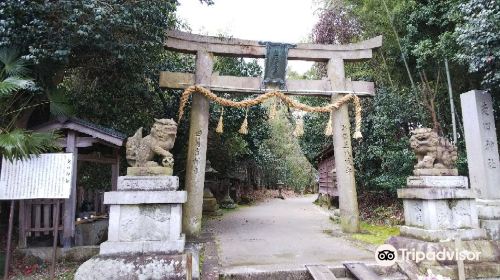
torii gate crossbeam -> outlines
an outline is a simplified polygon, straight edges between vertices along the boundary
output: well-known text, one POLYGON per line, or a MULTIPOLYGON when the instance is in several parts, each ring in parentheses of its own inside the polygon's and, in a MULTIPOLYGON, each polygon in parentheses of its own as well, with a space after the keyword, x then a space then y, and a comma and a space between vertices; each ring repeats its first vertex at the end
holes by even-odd
MULTIPOLYGON (((231 38, 204 36, 178 31, 168 31, 165 46, 167 50, 196 54, 196 74, 185 73, 165 72, 160 73, 160 86, 164 88, 183 89, 195 84, 209 88, 213 91, 256 94, 261 92, 261 78, 224 76, 213 73, 214 56, 265 58, 266 48, 255 41, 231 38)), ((374 38, 354 44, 342 45, 300 44, 288 51, 288 59, 322 62, 327 62, 327 80, 287 80, 288 94, 331 97, 332 103, 346 93, 352 93, 362 96, 375 95, 374 83, 345 80, 344 61, 358 61, 372 58, 374 48, 382 46, 382 36, 374 38)), ((202 95, 193 95, 191 112, 185 187, 188 194, 188 202, 184 205, 183 224, 184 233, 192 237, 200 234, 205 173, 208 128, 209 112, 209 100, 202 95)), ((347 104, 332 113, 333 140, 339 192, 339 199, 342 231, 347 232, 359 232, 359 216, 352 154, 350 126, 347 104)))

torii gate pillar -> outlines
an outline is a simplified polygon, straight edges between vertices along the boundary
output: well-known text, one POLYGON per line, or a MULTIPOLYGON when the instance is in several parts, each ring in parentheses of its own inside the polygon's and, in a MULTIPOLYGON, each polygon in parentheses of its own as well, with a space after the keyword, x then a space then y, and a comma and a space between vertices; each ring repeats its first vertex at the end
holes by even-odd
MULTIPOLYGON (((332 113, 333 142, 335 163, 337 178, 337 182, 339 193, 339 204, 341 227, 343 232, 353 233, 359 231, 359 213, 357 199, 356 183, 355 182, 353 161, 351 145, 351 134, 349 117, 347 104, 342 106, 337 110, 332 113)), ((332 88, 341 89, 345 89, 345 80, 344 61, 340 58, 334 57, 329 60, 327 66, 327 75, 330 81, 332 88)), ((332 94, 331 101, 333 102, 342 97, 342 94, 332 94)))
MULTIPOLYGON (((205 176, 207 142, 209 118, 209 100, 205 97, 198 94, 192 95, 192 104, 190 116, 189 138, 186 171, 185 189, 188 194, 188 200, 183 206, 183 231, 188 237, 197 236, 201 230, 201 218, 203 199, 203 195, 205 176)), ((196 69, 195 80, 196 84, 210 84, 213 70, 213 55, 205 51, 198 51, 196 55, 196 69)))
MULTIPOLYGON (((196 54, 196 73, 161 72, 160 77, 161 88, 183 89, 195 84, 206 87, 215 92, 247 94, 261 94, 262 79, 258 77, 221 76, 213 72, 213 56, 266 58, 266 47, 255 41, 205 36, 171 30, 167 32, 166 49, 183 53, 196 54)), ((319 96, 328 97, 333 102, 344 94, 351 93, 361 96, 371 96, 375 94, 374 84, 370 82, 345 80, 344 61, 353 62, 372 58, 372 51, 382 45, 382 36, 374 38, 353 44, 343 45, 298 44, 288 52, 288 59, 321 62, 328 62, 328 80, 287 80, 287 94, 292 95, 319 96)), ((194 237, 200 234, 201 224, 209 114, 209 102, 205 97, 195 94, 192 102, 185 188, 188 193, 188 201, 184 204, 183 231, 187 236, 194 237)), ((343 232, 355 232, 359 231, 358 209, 351 143, 351 133, 347 105, 344 105, 332 114, 333 138, 339 195, 341 223, 343 232)))

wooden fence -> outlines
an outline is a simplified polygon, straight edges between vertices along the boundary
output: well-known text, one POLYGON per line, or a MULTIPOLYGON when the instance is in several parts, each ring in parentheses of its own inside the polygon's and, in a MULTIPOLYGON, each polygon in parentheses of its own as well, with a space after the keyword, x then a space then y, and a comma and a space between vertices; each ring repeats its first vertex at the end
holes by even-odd
MULTIPOLYGON (((44 236, 51 237, 54 225, 56 201, 52 199, 38 199, 34 200, 24 200, 20 202, 19 211, 19 248, 27 248, 27 242, 29 237, 42 237, 44 236)), ((77 203, 78 207, 76 212, 79 213, 83 202, 86 201, 91 203, 93 207, 92 212, 100 213, 104 213, 108 211, 108 208, 103 204, 104 191, 98 190, 88 190, 83 187, 79 187, 77 190, 77 203)), ((63 216, 64 202, 60 204, 60 219, 59 230, 63 230, 63 216)))

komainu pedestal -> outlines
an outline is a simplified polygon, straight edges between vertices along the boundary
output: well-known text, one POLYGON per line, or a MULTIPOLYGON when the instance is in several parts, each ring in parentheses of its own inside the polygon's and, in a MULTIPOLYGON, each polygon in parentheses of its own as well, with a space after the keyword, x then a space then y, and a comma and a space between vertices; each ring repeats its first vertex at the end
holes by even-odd
POLYGON ((186 258, 184 254, 185 236, 181 233, 182 213, 182 204, 186 201, 187 195, 185 191, 177 191, 179 184, 178 177, 172 176, 119 176, 117 191, 105 193, 104 203, 110 205, 108 240, 100 245, 100 254, 86 262, 78 270, 74 279, 185 279, 186 265, 186 258))
POLYGON ((100 254, 133 253, 182 253, 184 249, 185 237, 181 234, 182 224, 182 203, 186 202, 187 195, 185 191, 177 191, 178 185, 178 178, 173 176, 125 176, 118 179, 118 191, 105 193, 104 203, 110 206, 110 216, 108 240, 100 245, 100 254))
POLYGON ((401 227, 401 235, 407 236, 428 241, 437 241, 458 238, 465 240, 481 239, 486 237, 484 230, 479 228, 479 223, 474 193, 468 186, 467 177, 459 176, 412 176, 407 179, 407 187, 398 190, 398 197, 403 199, 405 218, 405 225, 401 227))
POLYGON ((186 279, 187 259, 184 253, 185 237, 182 233, 182 205, 187 199, 187 193, 183 191, 178 191, 179 185, 178 177, 157 175, 171 173, 173 158, 169 151, 172 147, 175 139, 176 127, 174 120, 156 120, 151 130, 151 134, 143 138, 141 129, 132 137, 128 138, 127 149, 127 159, 132 166, 128 170, 128 175, 118 177, 117 191, 107 192, 104 197, 104 203, 110 206, 108 236, 108 240, 100 245, 100 254, 81 265, 75 275, 75 280, 106 279, 186 279), (155 155, 162 157, 161 166, 153 161, 155 155), (153 174, 157 176, 136 176, 136 174, 144 175, 153 174), (136 172, 140 169, 145 172, 136 172))
POLYGON ((398 197, 403 199, 405 221, 405 225, 400 227, 400 236, 394 236, 388 242, 400 253, 404 251, 422 255, 425 257, 418 260, 414 258, 403 259, 401 263, 414 262, 420 274, 424 274, 429 268, 433 272, 454 279, 458 279, 457 270, 459 258, 457 254, 468 256, 467 260, 463 263, 468 279, 476 278, 499 279, 500 273, 500 257, 498 253, 500 249, 498 242, 487 240, 486 231, 480 227, 476 194, 469 186, 467 177, 459 176, 455 164, 457 158, 456 149, 449 141, 440 136, 433 130, 426 128, 420 128, 415 130, 410 140, 412 148, 415 152, 418 160, 412 176, 408 177, 406 187, 397 190, 398 197), (435 258, 440 255, 445 257, 435 258))

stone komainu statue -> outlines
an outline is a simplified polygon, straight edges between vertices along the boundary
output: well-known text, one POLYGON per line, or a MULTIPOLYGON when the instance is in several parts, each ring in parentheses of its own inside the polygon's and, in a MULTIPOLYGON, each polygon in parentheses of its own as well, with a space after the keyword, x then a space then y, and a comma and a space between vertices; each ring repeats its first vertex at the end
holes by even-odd
POLYGON ((413 134, 410 139, 410 143, 411 147, 416 154, 418 162, 415 166, 415 169, 454 169, 457 158, 457 148, 446 139, 439 136, 436 132, 429 128, 419 128, 410 132, 413 134))
POLYGON ((154 160, 155 155, 162 157, 161 164, 166 167, 173 167, 174 160, 172 154, 168 151, 173 148, 175 142, 177 130, 177 123, 172 119, 155 119, 155 122, 152 127, 149 135, 143 138, 142 133, 143 127, 139 128, 133 136, 128 138, 126 145, 126 157, 129 164, 133 167, 155 167, 160 166, 154 160))

